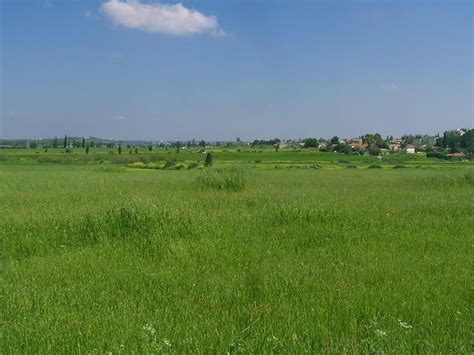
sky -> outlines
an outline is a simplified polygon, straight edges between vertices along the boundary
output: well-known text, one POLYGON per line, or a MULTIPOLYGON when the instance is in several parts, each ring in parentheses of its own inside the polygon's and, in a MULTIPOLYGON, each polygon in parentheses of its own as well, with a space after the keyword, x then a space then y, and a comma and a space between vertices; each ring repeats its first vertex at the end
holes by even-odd
POLYGON ((1 35, 0 50, 0 138, 26 138, 64 136, 92 136, 113 139, 176 140, 202 139, 215 140, 326 137, 354 137, 371 132, 397 136, 408 133, 432 134, 462 127, 473 128, 473 4, 469 1, 453 1, 287 0, 165 1, 127 0, 2 0, 0 26, 1 35))

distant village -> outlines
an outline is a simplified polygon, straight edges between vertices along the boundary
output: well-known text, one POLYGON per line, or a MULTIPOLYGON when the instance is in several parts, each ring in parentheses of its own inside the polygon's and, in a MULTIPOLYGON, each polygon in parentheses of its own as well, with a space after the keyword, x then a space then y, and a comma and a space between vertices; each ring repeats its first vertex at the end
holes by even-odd
POLYGON ((151 151, 158 148, 175 149, 178 153, 182 150, 197 148, 203 151, 207 148, 213 147, 225 149, 274 149, 278 152, 280 149, 293 150, 313 148, 323 152, 336 152, 345 154, 381 156, 388 154, 412 154, 423 153, 428 156, 444 159, 470 160, 474 152, 474 129, 461 128, 454 130, 446 131, 441 135, 405 135, 401 137, 388 136, 384 138, 378 133, 371 133, 352 138, 340 138, 336 136, 329 138, 279 139, 244 141, 239 138, 233 141, 207 141, 194 139, 187 141, 165 141, 109 140, 92 137, 71 137, 57 138, 7 139, 0 140, 0 149, 18 148, 33 149, 64 148, 68 153, 75 149, 84 148, 88 154, 90 149, 99 148, 117 148, 120 154, 127 148, 131 152, 137 152, 139 148, 151 151))
POLYGON ((389 136, 384 138, 379 134, 367 134, 363 136, 352 138, 344 138, 334 137, 330 139, 316 139, 310 138, 299 140, 285 140, 278 142, 279 148, 310 147, 317 148, 322 151, 333 152, 339 152, 347 154, 372 155, 382 155, 398 153, 411 154, 415 154, 419 152, 430 153, 444 153, 448 156, 461 158, 473 153, 474 143, 474 130, 470 129, 458 129, 453 131, 447 131, 442 135, 405 135, 401 137, 397 137, 389 136))

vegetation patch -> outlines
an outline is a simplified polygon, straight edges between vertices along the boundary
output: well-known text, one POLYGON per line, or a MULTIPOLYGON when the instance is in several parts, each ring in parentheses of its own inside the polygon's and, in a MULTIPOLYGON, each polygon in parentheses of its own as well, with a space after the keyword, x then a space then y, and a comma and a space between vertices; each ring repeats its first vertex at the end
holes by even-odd
POLYGON ((247 183, 247 175, 245 171, 238 168, 232 167, 230 168, 206 168, 202 170, 196 179, 196 183, 202 188, 207 188, 219 190, 232 191, 240 191, 244 189, 247 183))

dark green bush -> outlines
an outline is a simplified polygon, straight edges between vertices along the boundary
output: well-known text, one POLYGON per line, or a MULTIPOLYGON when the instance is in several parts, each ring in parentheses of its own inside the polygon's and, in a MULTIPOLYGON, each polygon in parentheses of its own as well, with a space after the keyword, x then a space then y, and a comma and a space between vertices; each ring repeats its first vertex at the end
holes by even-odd
POLYGON ((175 160, 168 160, 170 159, 166 160, 164 165, 163 168, 164 169, 171 169, 175 168, 176 164, 175 160))
POLYGON ((439 152, 428 152, 426 155, 427 158, 436 158, 444 160, 450 160, 450 157, 443 153, 439 152))

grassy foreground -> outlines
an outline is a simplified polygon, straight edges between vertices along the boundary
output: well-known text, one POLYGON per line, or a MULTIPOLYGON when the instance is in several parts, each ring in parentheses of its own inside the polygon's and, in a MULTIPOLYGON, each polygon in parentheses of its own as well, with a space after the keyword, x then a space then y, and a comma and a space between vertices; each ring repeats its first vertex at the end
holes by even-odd
POLYGON ((410 352, 469 353, 471 308, 474 184, 468 169, 428 169, 250 170, 245 173, 247 183, 243 189, 217 189, 202 183, 201 171, 176 171, 117 168, 107 169, 91 165, 4 164, 0 166, 0 353, 183 352, 410 352))

